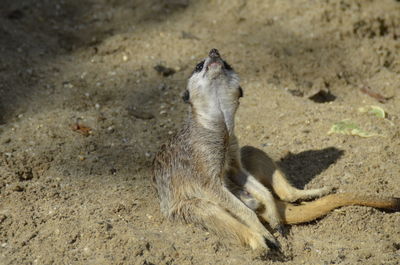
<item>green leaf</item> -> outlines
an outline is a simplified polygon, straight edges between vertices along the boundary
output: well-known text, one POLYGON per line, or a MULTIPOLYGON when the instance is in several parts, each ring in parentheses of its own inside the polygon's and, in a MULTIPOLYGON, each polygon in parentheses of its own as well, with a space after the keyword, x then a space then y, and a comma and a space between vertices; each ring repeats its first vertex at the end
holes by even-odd
POLYGON ((366 107, 361 107, 357 110, 362 113, 368 113, 381 118, 385 118, 386 117, 386 113, 385 112, 382 108, 378 106, 371 105, 366 107))
POLYGON ((351 135, 363 137, 368 137, 379 136, 379 135, 367 132, 367 131, 360 129, 358 125, 349 120, 343 120, 339 122, 336 122, 330 129, 328 133, 329 134, 338 134, 351 135))

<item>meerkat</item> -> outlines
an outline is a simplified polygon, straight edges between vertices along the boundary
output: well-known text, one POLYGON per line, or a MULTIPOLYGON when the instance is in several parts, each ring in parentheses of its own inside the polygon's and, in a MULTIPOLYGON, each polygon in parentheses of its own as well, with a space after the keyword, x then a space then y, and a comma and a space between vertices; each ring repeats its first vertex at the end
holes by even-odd
POLYGON ((376 197, 359 196, 351 194, 331 194, 316 200, 299 205, 290 203, 300 200, 318 198, 331 192, 329 188, 302 190, 293 187, 273 161, 260 150, 248 146, 240 149, 234 132, 235 124, 235 115, 239 105, 239 100, 243 95, 239 76, 227 62, 221 58, 218 50, 212 49, 206 58, 197 64, 188 81, 187 87, 183 95, 183 100, 189 104, 189 114, 182 128, 168 143, 163 145, 155 157, 153 168, 153 180, 159 196, 161 211, 167 218, 201 225, 223 237, 233 238, 253 249, 280 249, 280 244, 268 229, 263 225, 262 220, 269 224, 272 229, 283 233, 283 225, 307 222, 323 216, 333 209, 342 206, 356 204, 398 210, 400 203, 400 199, 380 199, 376 197))

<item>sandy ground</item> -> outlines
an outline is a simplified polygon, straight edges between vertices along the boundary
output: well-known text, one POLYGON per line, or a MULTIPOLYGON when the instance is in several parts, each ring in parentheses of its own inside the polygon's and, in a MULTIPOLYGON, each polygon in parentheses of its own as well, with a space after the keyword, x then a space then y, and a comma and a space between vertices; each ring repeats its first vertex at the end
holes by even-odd
POLYGON ((368 194, 400 196, 400 2, 392 0, 259 1, 111 0, 1 0, 0 9, 0 264, 383 264, 400 264, 400 213, 389 213, 365 207, 346 207, 335 211, 319 221, 290 227, 287 239, 277 235, 283 247, 284 257, 256 252, 217 237, 195 226, 170 223, 160 215, 156 194, 151 185, 151 162, 159 146, 180 126, 188 107, 180 101, 186 80, 194 66, 212 48, 216 47, 241 76, 245 95, 237 116, 237 134, 241 142, 261 149, 274 156, 296 186, 308 188, 328 185, 340 191, 356 191, 368 194), (333 123, 349 118, 365 130, 381 135, 368 138, 327 133, 333 123), (388 114, 386 119, 358 112, 358 108, 370 105, 381 106, 388 114), (172 68, 177 72, 165 78, 153 69, 159 64, 172 68), (369 89, 390 99, 383 103, 359 90, 369 89), (323 96, 310 98, 319 91, 326 91, 323 96), (89 134, 83 125, 91 129, 89 134))

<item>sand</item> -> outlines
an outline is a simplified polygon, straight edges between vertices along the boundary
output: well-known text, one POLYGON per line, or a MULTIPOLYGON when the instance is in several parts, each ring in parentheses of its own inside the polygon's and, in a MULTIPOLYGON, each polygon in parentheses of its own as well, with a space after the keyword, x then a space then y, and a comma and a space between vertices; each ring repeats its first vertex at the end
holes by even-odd
POLYGON ((308 224, 290 226, 286 239, 275 233, 282 246, 284 256, 254 251, 192 225, 172 223, 161 215, 156 194, 151 182, 151 162, 160 145, 180 127, 188 109, 181 98, 187 79, 197 62, 207 55, 210 48, 216 48, 241 76, 244 93, 237 116, 236 131, 241 144, 260 148, 275 158, 294 184, 301 188, 334 187, 339 192, 347 191, 400 197, 400 2, 392 0, 346 1, 273 1, 209 0, 201 1, 167 0, 162 1, 92 0, 51 1, 47 0, 2 0, 0 6, 0 264, 366 264, 398 264, 400 260, 400 213, 392 213, 359 206, 345 207, 334 211, 322 219, 308 224), (379 136, 363 137, 328 133, 332 124, 348 118, 362 129, 379 136), (358 111, 359 107, 380 106, 387 114, 386 119, 358 111), (164 77, 153 68, 158 65, 172 68, 176 73, 164 77), (383 97, 377 98, 361 92, 362 88, 378 93, 383 97))

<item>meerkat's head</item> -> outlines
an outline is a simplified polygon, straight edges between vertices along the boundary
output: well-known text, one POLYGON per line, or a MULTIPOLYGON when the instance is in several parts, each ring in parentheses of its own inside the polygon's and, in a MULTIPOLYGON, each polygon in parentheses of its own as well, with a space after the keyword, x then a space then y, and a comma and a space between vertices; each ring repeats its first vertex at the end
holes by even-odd
POLYGON ((226 61, 222 59, 217 49, 211 49, 207 58, 206 58, 197 64, 188 82, 187 88, 183 96, 184 101, 190 103, 196 115, 201 116, 202 124, 205 121, 209 123, 213 121, 217 122, 222 117, 230 132, 233 128, 234 116, 239 104, 239 98, 243 96, 243 91, 239 83, 239 77, 230 65, 226 61))

